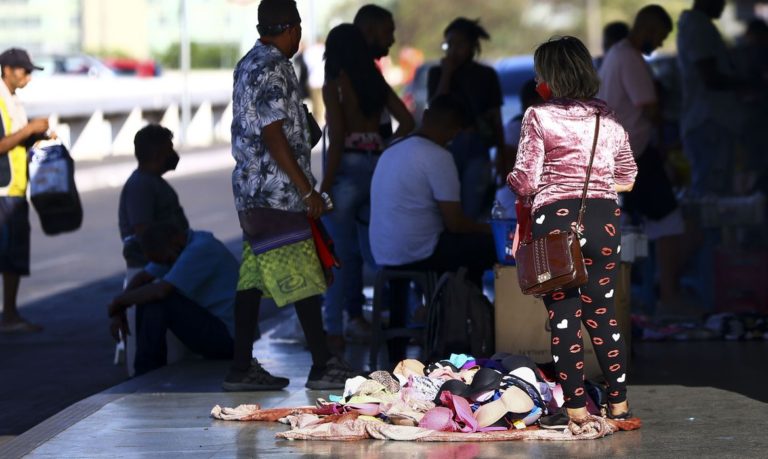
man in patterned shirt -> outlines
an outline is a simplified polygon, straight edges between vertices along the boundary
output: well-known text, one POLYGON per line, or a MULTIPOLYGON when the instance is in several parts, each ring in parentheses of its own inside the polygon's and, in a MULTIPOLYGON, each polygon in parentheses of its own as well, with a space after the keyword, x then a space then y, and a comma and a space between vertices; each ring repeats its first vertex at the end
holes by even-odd
POLYGON ((328 351, 321 313, 322 295, 327 286, 315 249, 308 218, 318 218, 324 211, 324 201, 314 188, 316 182, 311 173, 311 150, 307 117, 303 109, 298 81, 290 59, 298 50, 301 37, 301 20, 294 0, 261 0, 258 13, 260 39, 237 65, 234 74, 232 138, 232 153, 236 161, 232 181, 236 207, 244 233, 244 247, 235 306, 235 333, 234 360, 222 386, 227 391, 278 390, 288 385, 289 379, 271 375, 251 356, 261 297, 272 297, 279 306, 293 302, 314 361, 305 387, 316 390, 343 389, 346 379, 357 375, 344 363, 328 351))

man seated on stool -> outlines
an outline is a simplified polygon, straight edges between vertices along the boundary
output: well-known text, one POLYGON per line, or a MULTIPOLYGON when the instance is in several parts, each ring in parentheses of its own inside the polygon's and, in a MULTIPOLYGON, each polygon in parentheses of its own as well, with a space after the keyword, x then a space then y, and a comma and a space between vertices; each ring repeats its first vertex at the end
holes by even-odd
POLYGON ((148 227, 139 237, 139 243, 149 263, 131 279, 125 291, 113 299, 108 308, 111 335, 117 340, 130 333, 125 311, 132 305, 137 305, 136 318, 137 347, 135 361, 136 375, 142 374, 166 365, 166 333, 169 329, 193 352, 212 359, 231 359, 233 350, 232 334, 234 330, 233 315, 234 299, 239 273, 239 265, 228 249, 210 233, 204 231, 182 230, 170 223, 157 223, 148 227))
MULTIPOLYGON (((445 147, 461 129, 465 111, 460 103, 448 94, 434 98, 424 114, 421 127, 411 135, 393 144, 382 153, 372 179, 371 194, 370 244, 375 261, 381 266, 410 270, 427 270, 441 273, 467 267, 467 279, 482 288, 481 279, 484 271, 490 269, 496 261, 494 243, 489 224, 474 222, 463 213, 460 200, 460 184, 455 163, 451 154, 445 147)), ((390 310, 390 323, 394 326, 404 326, 405 311, 390 310)), ((404 350, 390 345, 390 358, 404 350)), ((393 299, 392 304, 404 304, 393 299)))

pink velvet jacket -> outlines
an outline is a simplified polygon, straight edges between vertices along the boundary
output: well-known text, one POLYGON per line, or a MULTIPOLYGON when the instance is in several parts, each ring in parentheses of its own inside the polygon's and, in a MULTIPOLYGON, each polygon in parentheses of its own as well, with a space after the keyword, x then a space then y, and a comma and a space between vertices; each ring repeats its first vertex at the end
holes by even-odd
POLYGON ((581 197, 593 141, 596 113, 601 113, 600 128, 587 198, 618 200, 614 184, 629 184, 634 182, 637 170, 628 139, 628 134, 617 120, 614 114, 602 100, 594 99, 583 101, 568 99, 555 99, 548 102, 528 109, 522 121, 521 136, 514 170, 507 177, 508 186, 521 198, 532 198, 532 213, 543 206, 562 200, 581 197))

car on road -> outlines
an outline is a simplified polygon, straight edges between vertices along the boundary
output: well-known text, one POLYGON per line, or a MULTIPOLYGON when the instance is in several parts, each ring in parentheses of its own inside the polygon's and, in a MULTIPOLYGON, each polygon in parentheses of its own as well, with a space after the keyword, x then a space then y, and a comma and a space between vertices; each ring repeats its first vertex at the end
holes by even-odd
POLYGON ((151 77, 159 76, 161 72, 160 66, 155 60, 149 59, 142 60, 130 58, 109 57, 103 59, 104 64, 113 70, 117 75, 124 76, 151 77))
POLYGON ((54 54, 55 55, 40 56, 35 58, 35 63, 45 69, 39 72, 42 75, 78 75, 94 77, 112 77, 116 76, 116 72, 98 58, 87 54, 68 54, 64 55, 54 54))

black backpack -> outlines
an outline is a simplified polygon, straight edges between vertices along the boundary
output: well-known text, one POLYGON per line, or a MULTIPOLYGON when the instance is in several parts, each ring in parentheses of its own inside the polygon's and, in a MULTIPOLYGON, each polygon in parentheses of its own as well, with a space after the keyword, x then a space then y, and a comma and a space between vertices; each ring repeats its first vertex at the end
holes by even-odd
POLYGON ((490 357, 494 352, 494 306, 477 286, 466 280, 466 268, 460 268, 456 273, 446 272, 439 280, 430 303, 427 330, 427 347, 426 352, 429 361, 446 358, 452 353, 465 353, 477 357, 490 357))

